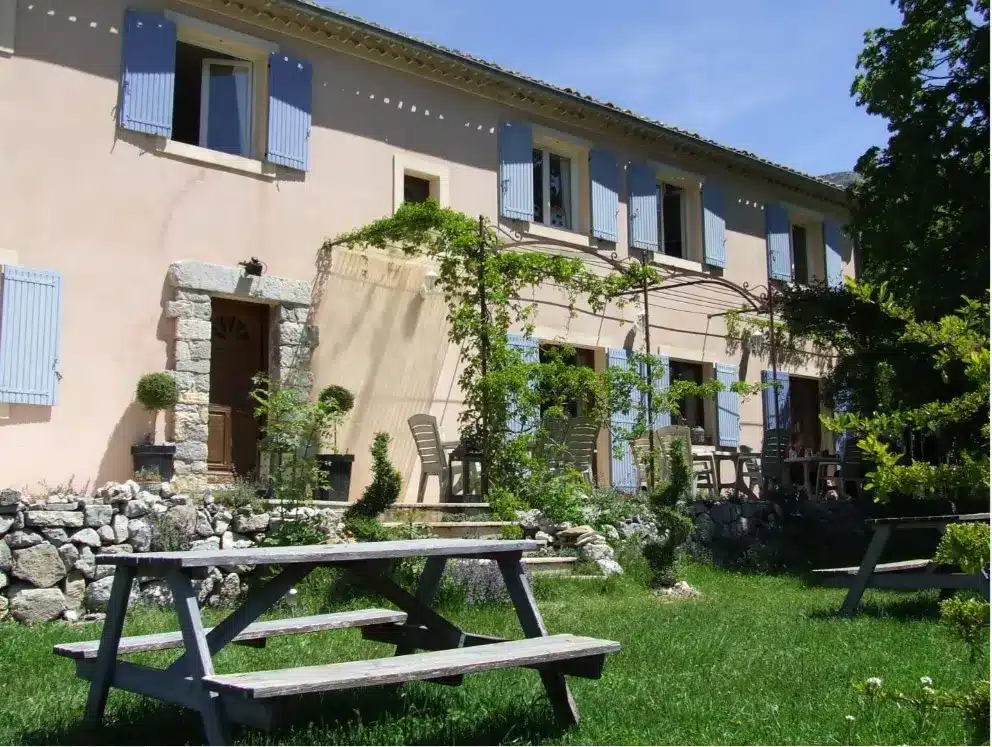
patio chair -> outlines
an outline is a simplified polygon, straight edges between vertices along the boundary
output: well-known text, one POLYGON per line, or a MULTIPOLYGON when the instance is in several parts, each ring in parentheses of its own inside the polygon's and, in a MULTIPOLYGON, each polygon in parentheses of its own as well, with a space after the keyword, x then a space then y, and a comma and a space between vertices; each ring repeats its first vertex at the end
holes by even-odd
POLYGON ((836 478, 836 491, 843 497, 851 497, 848 487, 853 484, 859 493, 863 490, 867 480, 864 473, 866 464, 862 449, 858 446, 856 437, 852 437, 845 443, 836 478))
POLYGON ((427 414, 419 414, 409 417, 408 422, 421 462, 421 473, 418 490, 417 503, 423 503, 425 495, 427 481, 430 476, 437 476, 439 483, 440 502, 450 501, 452 493, 452 479, 451 466, 445 450, 445 445, 441 438, 436 418, 427 414))
POLYGON ((781 429, 765 430, 763 439, 760 466, 763 484, 770 482, 778 484, 781 478, 781 470, 785 458, 787 454, 790 437, 788 431, 781 429))
MULTIPOLYGON (((668 461, 668 454, 670 445, 674 439, 681 439, 685 460, 688 467, 692 470, 692 459, 690 437, 690 429, 685 426, 673 425, 660 428, 654 430, 654 446, 656 454, 655 467, 655 485, 667 482, 670 478, 670 471, 668 461)), ((642 486, 648 484, 649 468, 648 456, 650 449, 649 436, 645 434, 632 441, 632 449, 634 453, 639 475, 639 481, 642 486)))
POLYGON ((738 448, 742 455, 748 455, 739 461, 740 468, 742 471, 742 481, 753 494, 755 487, 760 487, 762 482, 762 476, 760 458, 750 447, 742 445, 738 448))
POLYGON ((548 459, 558 464, 566 464, 571 466, 593 483, 593 460, 596 440, 600 429, 591 418, 583 417, 576 418, 550 418, 545 420, 544 429, 547 435, 537 449, 544 450, 548 459))

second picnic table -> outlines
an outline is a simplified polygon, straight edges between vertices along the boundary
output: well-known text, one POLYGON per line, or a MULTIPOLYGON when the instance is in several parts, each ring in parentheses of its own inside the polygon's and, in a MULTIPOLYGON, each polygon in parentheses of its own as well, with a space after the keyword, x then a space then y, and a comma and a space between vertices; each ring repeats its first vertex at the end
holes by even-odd
POLYGON ((271 725, 274 700, 283 696, 420 680, 459 684, 464 673, 509 667, 537 668, 558 721, 567 725, 578 723, 579 715, 564 675, 599 678, 607 655, 621 649, 618 642, 565 634, 548 635, 521 561, 523 552, 538 549, 541 543, 531 540, 426 539, 350 544, 108 555, 98 556, 97 563, 117 566, 101 640, 55 645, 55 653, 77 660, 77 675, 91 682, 85 717, 92 726, 100 724, 111 686, 193 709, 200 712, 208 744, 227 744, 229 721, 265 728, 271 725), (396 644, 396 656, 391 658, 222 675, 214 672, 213 657, 229 643, 263 644, 266 638, 359 626, 366 638, 396 644), (508 640, 465 632, 432 608, 448 558, 484 558, 497 562, 526 639, 508 640), (386 599, 400 609, 371 609, 280 620, 254 622, 317 567, 345 568, 361 587, 386 599), (252 590, 232 613, 213 629, 204 628, 192 576, 199 570, 217 565, 280 566, 280 572, 266 584, 252 590), (167 579, 181 630, 173 633, 121 637, 133 578, 140 575, 167 579), (411 557, 426 557, 416 596, 406 591, 389 576, 392 560, 411 557), (123 654, 183 647, 186 651, 166 669, 155 669, 119 659, 123 654))

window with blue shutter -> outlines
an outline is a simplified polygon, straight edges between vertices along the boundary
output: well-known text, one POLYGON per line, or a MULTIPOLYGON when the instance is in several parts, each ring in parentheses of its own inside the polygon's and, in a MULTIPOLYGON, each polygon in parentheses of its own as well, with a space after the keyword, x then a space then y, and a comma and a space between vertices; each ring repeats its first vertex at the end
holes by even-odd
POLYGON ((738 381, 738 367, 733 365, 716 363, 715 368, 716 380, 725 388, 717 393, 717 418, 718 446, 735 447, 740 446, 740 396, 737 392, 731 391, 730 387, 738 381))
MULTIPOLYGON (((659 354, 654 357, 658 365, 652 365, 652 377, 654 381, 654 391, 661 393, 667 392, 670 387, 670 360, 668 355, 659 354)), ((667 408, 659 406, 658 401, 653 401, 653 411, 654 427, 659 428, 668 426, 672 424, 671 411, 667 408)))
POLYGON ((615 154, 593 149, 589 154, 591 185, 591 205, 592 233, 594 237, 614 243, 618 242, 619 184, 618 164, 615 154))
MULTIPOLYGON (((623 435, 630 432, 636 423, 638 414, 637 410, 640 403, 640 391, 634 388, 631 393, 630 409, 613 412, 611 416, 612 439, 611 462, 611 484, 615 489, 632 492, 639 490, 639 485, 636 465, 630 445, 623 435), (618 451, 622 456, 617 456, 618 451)), ((631 352, 624 349, 609 348, 608 353, 608 366, 630 370, 633 364, 631 352)))
POLYGON ((202 105, 206 107, 206 117, 201 118, 200 144, 211 149, 236 155, 249 156, 251 152, 252 97, 250 63, 224 60, 205 60, 203 66, 205 71, 202 79, 206 88, 201 97, 202 105))
POLYGON ((119 108, 119 123, 122 128, 167 138, 172 136, 176 49, 176 26, 162 14, 133 10, 126 10, 122 43, 122 65, 121 98, 119 108))
POLYGON ((59 374, 59 356, 61 309, 61 276, 55 272, 6 265, 2 278, 2 302, 0 306, 0 403, 51 406, 56 405, 59 374))
POLYGON ((844 263, 842 250, 840 225, 835 221, 827 219, 823 223, 823 237, 825 252, 825 265, 827 286, 833 288, 843 287, 843 273, 844 263))
POLYGON ((313 77, 312 67, 309 62, 295 59, 282 53, 272 53, 269 58, 269 99, 267 160, 271 163, 306 172, 309 167, 313 77))
POLYGON ((789 214, 786 207, 779 204, 771 203, 766 206, 766 236, 768 267, 768 274, 771 279, 786 281, 791 281, 793 264, 791 255, 789 214))
POLYGON ((520 123, 505 123, 500 127, 499 140, 499 170, 500 190, 499 199, 500 215, 505 218, 530 221, 534 220, 534 163, 532 131, 528 125, 520 123))
POLYGON ((703 223, 704 261, 708 266, 725 268, 727 264, 726 251, 724 192, 720 186, 708 181, 702 188, 703 223))
MULTIPOLYGON (((789 374, 782 371, 777 371, 778 408, 775 407, 775 393, 776 389, 775 385, 768 386, 762 390, 763 400, 764 427, 766 431, 773 431, 779 429, 791 434, 791 405, 789 395, 789 374)), ((762 383, 771 384, 777 379, 773 379, 773 372, 765 369, 762 373, 762 383)))
POLYGON ((637 162, 629 164, 628 177, 629 184, 628 207, 629 237, 630 246, 651 252, 658 252, 659 238, 659 210, 657 177, 653 169, 646 164, 637 162))
MULTIPOLYGON (((515 333, 507 333, 507 340, 508 347, 519 352, 525 363, 539 363, 539 342, 530 337, 515 333)), ((522 412, 515 401, 511 401, 508 405, 508 417, 507 430, 512 435, 517 435, 530 430, 535 426, 532 413, 522 412)))

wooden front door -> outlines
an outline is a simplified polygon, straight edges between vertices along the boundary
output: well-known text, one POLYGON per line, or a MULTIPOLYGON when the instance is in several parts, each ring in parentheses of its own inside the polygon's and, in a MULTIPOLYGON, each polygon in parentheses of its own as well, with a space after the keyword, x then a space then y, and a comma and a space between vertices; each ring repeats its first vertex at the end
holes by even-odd
POLYGON ((224 299, 212 299, 212 317, 209 424, 208 429, 208 467, 213 471, 250 475, 256 468, 260 425, 254 415, 255 403, 251 396, 254 376, 268 369, 268 342, 269 306, 224 299))

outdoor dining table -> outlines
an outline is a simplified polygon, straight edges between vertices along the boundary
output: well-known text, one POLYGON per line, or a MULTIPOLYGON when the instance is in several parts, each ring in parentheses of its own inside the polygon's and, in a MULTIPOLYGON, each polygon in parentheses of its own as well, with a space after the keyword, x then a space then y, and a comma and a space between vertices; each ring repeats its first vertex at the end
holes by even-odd
POLYGON ((76 660, 78 676, 91 682, 85 715, 88 724, 100 725, 111 686, 199 711, 208 744, 227 744, 231 721, 270 729, 277 704, 285 696, 422 680, 458 685, 466 673, 508 667, 537 668, 558 721, 567 725, 578 723, 579 715, 564 676, 601 677, 606 654, 620 650, 618 642, 565 634, 549 635, 536 605, 522 561, 522 553, 540 548, 535 540, 428 539, 327 545, 97 555, 96 563, 116 567, 101 640, 55 645, 54 653, 76 660), (395 656, 390 658, 221 675, 214 672, 214 656, 229 643, 263 646, 266 638, 353 627, 361 628, 364 638, 395 644, 395 656), (509 640, 466 632, 432 608, 447 560, 455 558, 484 558, 498 564, 525 638, 509 640), (316 568, 330 566, 346 570, 359 587, 389 601, 399 609, 370 609, 255 622, 316 568), (193 576, 209 567, 227 565, 275 566, 280 570, 272 579, 248 592, 239 606, 214 628, 204 628, 193 576), (122 638, 129 596, 136 576, 166 578, 181 631, 122 638), (425 556, 426 561, 415 596, 390 579, 392 560, 425 556), (126 653, 182 648, 186 651, 166 669, 158 669, 121 660, 126 653))
MULTIPOLYGON (((839 465, 839 459, 835 456, 811 455, 807 456, 798 456, 788 457, 783 460, 786 465, 801 465, 803 473, 803 487, 807 496, 813 496, 815 476, 820 464, 832 464, 839 465)), ((791 484, 791 477, 790 470, 787 468, 786 473, 791 484)))
POLYGON ((990 522, 990 513, 977 513, 911 517, 890 517, 867 520, 874 534, 859 566, 823 569, 812 571, 824 585, 850 587, 841 608, 841 614, 853 615, 865 590, 870 587, 908 590, 931 589, 949 590, 970 588, 978 591, 988 602, 990 586, 988 571, 972 574, 959 572, 942 566, 929 559, 918 559, 884 563, 879 562, 894 532, 927 529, 944 530, 951 523, 990 522))

